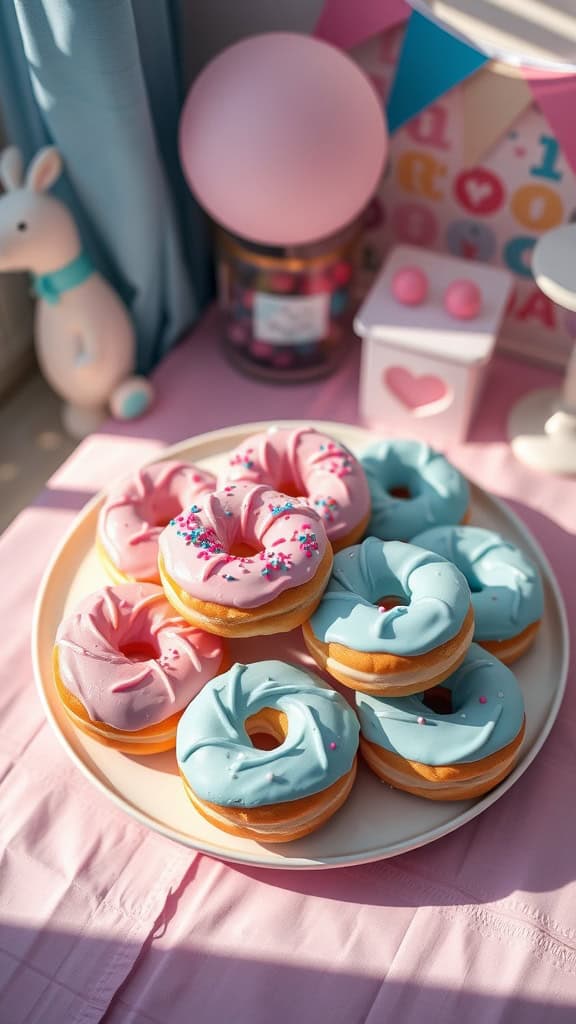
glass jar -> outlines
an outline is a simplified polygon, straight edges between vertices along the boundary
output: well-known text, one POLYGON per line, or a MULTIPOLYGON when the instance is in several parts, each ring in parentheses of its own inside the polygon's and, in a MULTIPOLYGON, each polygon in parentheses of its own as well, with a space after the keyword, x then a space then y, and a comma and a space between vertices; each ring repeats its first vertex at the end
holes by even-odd
POLYGON ((219 296, 223 319, 223 338, 226 354, 237 367, 248 374, 280 383, 298 382, 326 375, 338 366, 347 349, 351 333, 355 260, 359 231, 357 225, 321 243, 283 250, 276 250, 243 241, 220 230, 218 237, 218 262, 219 296))

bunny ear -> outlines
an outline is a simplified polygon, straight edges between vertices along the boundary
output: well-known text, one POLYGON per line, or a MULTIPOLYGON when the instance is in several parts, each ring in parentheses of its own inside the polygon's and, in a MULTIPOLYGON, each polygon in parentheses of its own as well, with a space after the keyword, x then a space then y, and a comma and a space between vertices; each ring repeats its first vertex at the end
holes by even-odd
POLYGON ((0 155, 0 180, 6 190, 9 191, 15 190, 21 186, 23 182, 23 162, 21 153, 17 147, 12 146, 5 149, 0 155))
POLYGON ((62 170, 62 159, 56 147, 49 146, 39 150, 28 167, 26 178, 26 187, 36 192, 44 192, 52 186, 59 176, 62 170))

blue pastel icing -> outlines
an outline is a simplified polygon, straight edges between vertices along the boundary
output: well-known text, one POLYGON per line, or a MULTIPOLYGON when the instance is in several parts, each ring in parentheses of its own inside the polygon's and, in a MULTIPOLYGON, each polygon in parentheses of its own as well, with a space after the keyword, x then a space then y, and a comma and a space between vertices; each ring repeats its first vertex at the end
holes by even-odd
POLYGON ((411 440, 383 440, 369 447, 360 458, 368 480, 372 504, 372 511, 367 533, 388 540, 410 540, 416 533, 435 525, 459 523, 464 517, 470 502, 469 486, 462 474, 441 454, 426 444, 411 440), (389 491, 405 487, 410 493, 410 498, 395 497, 389 491))
POLYGON ((313 633, 323 643, 339 643, 358 651, 410 656, 422 655, 451 639, 460 631, 470 606, 470 590, 462 573, 450 562, 441 556, 411 544, 395 541, 384 542, 374 537, 369 537, 361 543, 340 551, 334 557, 332 574, 322 599, 310 622, 313 633), (382 597, 395 596, 407 601, 406 605, 383 611, 376 604, 382 597))
POLYGON ((350 771, 358 748, 359 726, 355 713, 343 697, 318 678, 284 662, 271 660, 248 665, 236 664, 227 672, 210 681, 191 702, 178 723, 176 753, 179 767, 193 791, 200 799, 223 806, 254 807, 286 802, 315 794, 327 788, 350 771), (284 742, 274 750, 266 751, 254 748, 244 727, 245 720, 264 708, 275 708, 287 715, 288 731, 284 742))
POLYGON ((476 527, 439 527, 422 532, 412 539, 414 543, 444 556, 454 563, 465 576, 472 591, 472 601, 475 617, 474 639, 480 642, 486 640, 504 640, 516 635, 542 618, 544 601, 542 582, 538 569, 520 549, 494 532, 476 527))
POLYGON ((524 702, 519 685, 514 675, 503 663, 476 644, 472 644, 462 665, 441 685, 452 692, 452 711, 449 715, 435 713, 423 703, 423 694, 387 699, 356 692, 356 702, 362 734, 368 741, 409 760, 432 766, 448 765, 478 761, 502 749, 518 735, 524 718, 524 702))

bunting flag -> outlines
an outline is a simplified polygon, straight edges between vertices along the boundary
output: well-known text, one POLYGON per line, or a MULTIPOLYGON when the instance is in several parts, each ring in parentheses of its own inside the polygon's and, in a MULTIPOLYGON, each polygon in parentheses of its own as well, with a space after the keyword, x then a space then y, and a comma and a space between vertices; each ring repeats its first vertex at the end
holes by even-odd
POLYGON ((560 145, 562 151, 572 170, 576 173, 576 136, 575 125, 576 103, 576 74, 554 74, 523 67, 522 72, 534 99, 547 120, 560 145))
POLYGON ((462 84, 462 166, 466 168, 476 166, 489 151, 503 136, 520 114, 529 107, 532 101, 532 94, 527 84, 516 69, 511 72, 509 68, 493 62, 479 71, 462 84))
POLYGON ((345 50, 349 50, 370 38, 391 28, 407 19, 411 12, 405 0, 381 0, 377 3, 372 0, 325 0, 324 6, 319 18, 314 32, 316 36, 345 50))
POLYGON ((472 75, 487 63, 489 58, 472 47, 456 38, 417 12, 413 12, 409 20, 387 105, 388 125, 391 133, 421 112, 435 100, 472 75))

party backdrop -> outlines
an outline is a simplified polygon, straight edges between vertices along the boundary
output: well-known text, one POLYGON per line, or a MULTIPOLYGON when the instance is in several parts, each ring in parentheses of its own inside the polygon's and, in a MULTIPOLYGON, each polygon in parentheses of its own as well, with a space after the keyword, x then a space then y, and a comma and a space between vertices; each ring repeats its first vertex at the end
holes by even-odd
MULTIPOLYGON (((576 179, 546 118, 518 78, 499 79, 487 68, 450 90, 396 130, 391 139, 388 169, 369 212, 362 258, 362 287, 367 288, 387 249, 396 242, 405 242, 506 267, 514 273, 515 284, 502 333, 502 346, 552 364, 565 364, 576 332, 576 317, 557 307, 537 289, 530 272, 530 258, 533 245, 543 232, 576 218, 576 179), (484 149, 491 132, 498 140, 484 149), (499 121, 507 125, 499 136, 499 121), (495 94, 490 98, 490 80, 495 94)), ((351 53, 366 70, 385 104, 394 78, 405 31, 404 25, 399 25, 356 46, 351 53)))

